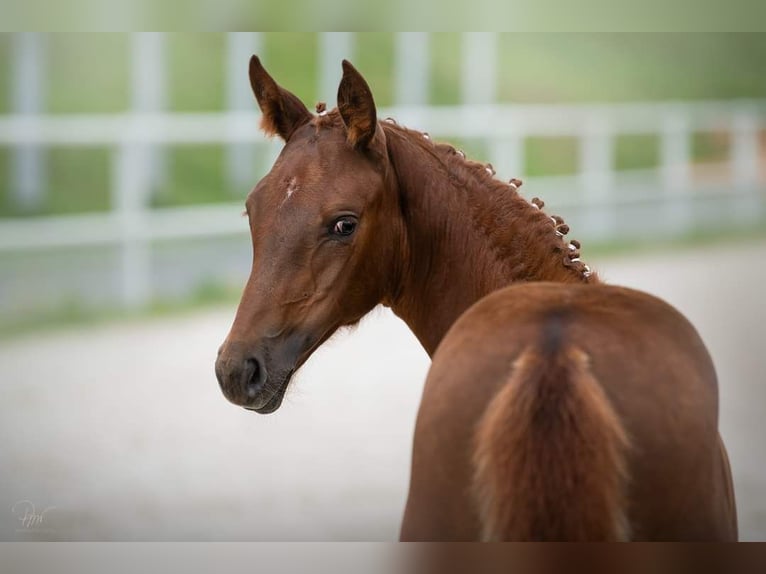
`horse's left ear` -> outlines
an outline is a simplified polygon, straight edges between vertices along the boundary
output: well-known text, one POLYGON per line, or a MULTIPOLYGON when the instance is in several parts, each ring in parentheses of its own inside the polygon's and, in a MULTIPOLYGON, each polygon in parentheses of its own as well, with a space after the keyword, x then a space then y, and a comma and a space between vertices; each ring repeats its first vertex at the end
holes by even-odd
POLYGON ((296 129, 311 120, 312 115, 297 96, 278 85, 275 81, 266 71, 257 56, 252 55, 249 65, 249 76, 252 89, 262 113, 261 127, 269 135, 278 135, 286 142, 296 129))
POLYGON ((347 60, 342 60, 343 74, 338 90, 337 101, 340 114, 347 129, 347 139, 352 146, 359 148, 367 147, 375 134, 377 124, 375 103, 370 89, 364 78, 347 60))

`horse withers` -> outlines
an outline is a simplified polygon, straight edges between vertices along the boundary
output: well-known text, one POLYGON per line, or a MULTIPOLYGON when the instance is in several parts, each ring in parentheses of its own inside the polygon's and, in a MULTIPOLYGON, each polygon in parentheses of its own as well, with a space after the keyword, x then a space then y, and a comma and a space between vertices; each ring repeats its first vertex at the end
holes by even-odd
POLYGON ((717 381, 712 361, 694 327, 673 307, 647 294, 603 283, 581 259, 579 242, 564 240, 569 228, 560 217, 547 215, 540 200, 526 201, 518 191, 521 181, 499 182, 491 166, 471 161, 460 151, 388 120, 378 121, 371 89, 356 69, 344 60, 337 108, 328 112, 322 104, 313 115, 294 95, 277 84, 254 55, 250 63, 250 82, 262 113, 261 129, 286 141, 272 169, 245 200, 254 250, 252 268, 231 331, 220 349, 215 369, 222 391, 230 402, 263 414, 278 409, 294 372, 341 326, 354 324, 379 303, 389 307, 406 322, 432 359, 416 423, 409 494, 401 530, 402 540, 736 540, 736 513, 728 459, 718 431, 717 381))

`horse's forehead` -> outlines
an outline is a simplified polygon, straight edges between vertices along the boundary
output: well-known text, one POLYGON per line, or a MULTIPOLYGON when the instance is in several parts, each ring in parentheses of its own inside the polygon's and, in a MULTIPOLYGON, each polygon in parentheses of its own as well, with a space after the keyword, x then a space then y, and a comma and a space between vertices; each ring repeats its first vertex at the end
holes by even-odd
POLYGON ((359 176, 363 177, 366 170, 373 169, 360 153, 354 150, 337 134, 320 134, 311 138, 303 139, 294 145, 289 144, 282 156, 278 159, 271 170, 271 174, 282 187, 287 187, 294 178, 300 186, 309 186, 327 182, 331 180, 339 183, 355 179, 359 176))
POLYGON ((358 194, 360 189, 370 190, 369 179, 374 170, 367 159, 346 143, 345 134, 334 129, 316 129, 312 126, 308 126, 287 144, 267 175, 252 192, 256 197, 252 199, 258 207, 275 212, 287 206, 314 206, 321 209, 322 204, 342 199, 346 192, 358 194))
POLYGON ((329 139, 318 134, 311 137, 302 137, 298 141, 288 143, 272 168, 271 173, 277 174, 283 177, 288 174, 293 175, 301 175, 305 178, 316 177, 325 171, 330 171, 339 164, 344 162, 343 157, 347 152, 343 143, 335 138, 329 139))

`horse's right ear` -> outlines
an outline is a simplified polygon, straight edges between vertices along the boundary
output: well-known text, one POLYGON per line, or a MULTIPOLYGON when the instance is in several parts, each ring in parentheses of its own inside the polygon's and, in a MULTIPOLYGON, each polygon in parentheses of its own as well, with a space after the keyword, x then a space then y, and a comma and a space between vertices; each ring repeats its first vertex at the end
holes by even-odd
POLYGON ((347 130, 347 140, 353 147, 360 148, 367 147, 375 135, 377 123, 375 103, 370 89, 366 81, 350 62, 342 60, 343 75, 338 90, 338 109, 347 130))
POLYGON ((312 116, 298 97, 278 85, 275 81, 266 71, 257 56, 253 55, 250 60, 249 67, 249 76, 252 89, 262 113, 261 128, 269 135, 278 135, 286 142, 295 129, 310 121, 312 116))

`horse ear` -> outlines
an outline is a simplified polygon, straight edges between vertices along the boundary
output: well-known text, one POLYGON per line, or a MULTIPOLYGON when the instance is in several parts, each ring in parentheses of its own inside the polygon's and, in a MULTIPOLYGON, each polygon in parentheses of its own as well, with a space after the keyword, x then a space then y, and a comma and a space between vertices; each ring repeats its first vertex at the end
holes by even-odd
POLYGON ((343 74, 338 90, 337 98, 339 111, 347 130, 347 138, 350 144, 355 147, 366 147, 370 142, 375 134, 377 124, 375 103, 369 86, 362 76, 347 60, 342 60, 343 74))
POLYGON ((249 67, 249 76, 252 89, 262 113, 261 128, 269 135, 278 135, 286 142, 295 129, 310 121, 312 116, 298 97, 278 85, 275 81, 266 71, 257 56, 253 55, 250 60, 249 67))

